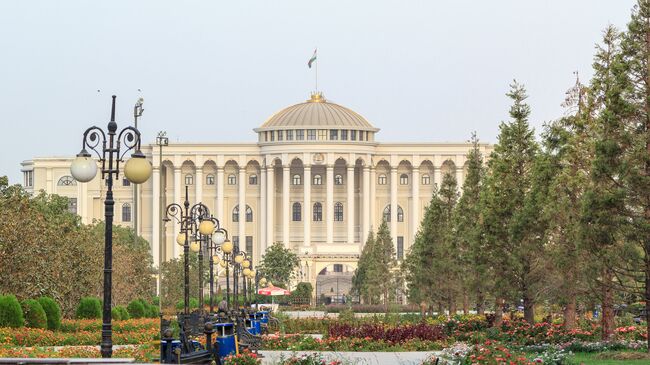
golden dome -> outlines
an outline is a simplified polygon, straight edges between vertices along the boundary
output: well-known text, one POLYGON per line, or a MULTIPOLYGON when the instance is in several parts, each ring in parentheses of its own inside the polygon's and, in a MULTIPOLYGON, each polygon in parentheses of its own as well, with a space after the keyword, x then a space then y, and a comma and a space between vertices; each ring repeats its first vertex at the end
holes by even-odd
POLYGON ((373 126, 363 117, 357 113, 343 106, 327 101, 321 92, 312 93, 310 99, 305 102, 288 107, 274 114, 260 127, 254 130, 259 131, 282 129, 299 129, 303 128, 324 129, 346 129, 365 130, 375 132, 379 130, 373 126))

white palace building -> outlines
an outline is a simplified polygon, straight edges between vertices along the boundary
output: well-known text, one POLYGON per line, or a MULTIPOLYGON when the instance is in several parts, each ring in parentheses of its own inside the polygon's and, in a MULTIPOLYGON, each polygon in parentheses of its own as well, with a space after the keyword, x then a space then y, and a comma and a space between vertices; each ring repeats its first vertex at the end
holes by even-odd
MULTIPOLYGON (((285 108, 273 115, 255 130, 257 141, 249 143, 173 143, 161 148, 154 143, 143 147, 143 151, 153 163, 153 176, 138 189, 137 213, 134 208, 133 186, 125 179, 115 183, 116 224, 136 227, 140 235, 151 243, 154 264, 177 257, 182 253, 182 247, 174 242, 179 225, 162 222, 164 207, 173 202, 181 204, 188 186, 190 203, 204 202, 240 248, 251 253, 255 264, 270 244, 280 242, 295 251, 302 258, 299 279, 316 285, 317 295, 334 296, 348 292, 351 276, 368 233, 377 229, 383 220, 388 221, 398 259, 402 259, 411 244, 435 187, 446 173, 454 174, 461 185, 466 169, 466 155, 471 147, 470 143, 383 143, 375 140, 379 130, 358 113, 325 99, 322 93, 313 93, 308 101, 285 108)), ((84 223, 102 220, 105 189, 99 174, 89 183, 79 184, 71 177, 69 167, 74 156, 63 158, 36 158, 22 163, 25 189, 32 192, 43 191, 69 197, 71 210, 79 215, 84 223)), ((492 150, 489 144, 481 144, 480 148, 485 157, 492 150)))

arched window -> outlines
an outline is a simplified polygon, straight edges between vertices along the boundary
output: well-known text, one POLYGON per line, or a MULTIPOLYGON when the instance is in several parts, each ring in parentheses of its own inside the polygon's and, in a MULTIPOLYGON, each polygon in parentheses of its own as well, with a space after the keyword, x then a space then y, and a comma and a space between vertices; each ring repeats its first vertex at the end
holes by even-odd
POLYGON ((322 178, 320 174, 317 174, 313 176, 313 185, 322 185, 322 178))
POLYGON ((407 174, 401 174, 400 177, 400 185, 408 185, 408 182, 409 178, 407 174))
POLYGON ((334 179, 335 185, 343 185, 343 179, 342 175, 338 174, 336 174, 334 179))
POLYGON ((235 174, 229 174, 228 177, 228 185, 236 185, 237 183, 237 179, 235 174))
POLYGON ((239 222, 239 207, 238 205, 234 207, 232 214, 232 222, 239 222))
MULTIPOLYGON (((249 205, 246 205, 246 222, 253 222, 253 212, 249 205)), ((398 211, 399 213, 399 210, 398 211)))
POLYGON ((131 220, 131 207, 129 203, 124 203, 122 206, 122 221, 125 222, 130 222, 131 220))
POLYGON ((313 221, 322 221, 322 205, 320 202, 316 202, 313 206, 313 221))
POLYGON ((295 202, 292 207, 292 215, 293 221, 301 221, 301 204, 297 202, 295 202))
POLYGON ((380 174, 378 177, 378 185, 386 185, 387 181, 387 178, 385 174, 380 174))
POLYGON ((208 174, 206 177, 206 185, 214 185, 215 181, 215 178, 213 174, 208 174))
POLYGON ((430 176, 428 174, 424 174, 422 177, 422 185, 430 185, 430 176))
POLYGON ((193 185, 193 175, 189 174, 185 175, 185 185, 193 185))
POLYGON ((257 185, 258 183, 258 178, 256 174, 252 174, 250 175, 249 176, 249 185, 257 185))
MULTIPOLYGON (((383 219, 387 222, 391 222, 391 204, 387 205, 383 211, 383 219)), ((404 220, 404 213, 402 207, 398 205, 397 210, 397 222, 403 222, 404 220)))
POLYGON ((295 174, 294 176, 293 174, 292 183, 294 185, 301 185, 301 175, 297 174, 295 174))
POLYGON ((58 181, 57 185, 60 186, 76 186, 77 184, 76 180, 71 176, 67 175, 66 176, 62 176, 58 181))
POLYGON ((390 215, 391 209, 391 204, 387 205, 383 211, 383 220, 387 222, 390 222, 391 220, 391 213, 390 215))
MULTIPOLYGON (((246 205, 245 217, 246 221, 247 222, 253 222, 253 212, 249 205, 246 205)), ((238 205, 233 208, 232 219, 233 222, 239 222, 239 207, 238 205)))
POLYGON ((343 205, 341 202, 337 202, 334 206, 334 221, 340 222, 343 221, 343 205))

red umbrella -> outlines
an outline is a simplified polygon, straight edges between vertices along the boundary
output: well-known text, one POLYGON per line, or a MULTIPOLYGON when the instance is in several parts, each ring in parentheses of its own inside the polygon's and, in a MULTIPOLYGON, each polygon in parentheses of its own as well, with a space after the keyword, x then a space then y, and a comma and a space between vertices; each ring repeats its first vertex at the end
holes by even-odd
POLYGON ((267 286, 269 287, 262 288, 258 290, 258 294, 268 296, 274 296, 289 295, 291 292, 283 288, 272 286, 267 286))

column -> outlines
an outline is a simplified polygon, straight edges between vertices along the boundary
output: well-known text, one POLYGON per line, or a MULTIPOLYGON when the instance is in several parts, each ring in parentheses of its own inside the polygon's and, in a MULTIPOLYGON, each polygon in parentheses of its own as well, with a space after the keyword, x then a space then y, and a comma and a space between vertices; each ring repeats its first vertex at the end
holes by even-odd
POLYGON ((438 166, 434 167, 434 185, 436 186, 436 190, 437 192, 440 188, 442 181, 442 176, 440 167, 436 167, 438 166))
POLYGON ((303 230, 304 228, 303 236, 304 246, 308 248, 311 244, 311 223, 312 219, 311 214, 311 165, 304 165, 303 184, 303 189, 304 193, 303 202, 303 230))
POLYGON ((290 247, 289 224, 290 196, 290 175, 290 166, 286 164, 283 168, 283 191, 282 196, 283 232, 283 241, 286 249, 290 247))
POLYGON ((361 240, 360 245, 362 248, 367 239, 368 234, 370 227, 370 182, 370 171, 369 166, 363 166, 363 183, 362 196, 363 200, 362 217, 363 224, 362 225, 361 240))
POLYGON ((202 202, 203 178, 203 172, 202 167, 196 167, 195 182, 194 180, 195 186, 195 203, 202 202))
POLYGON ((376 221, 375 212, 376 214, 376 172, 375 168, 371 166, 370 169, 370 175, 369 182, 370 188, 369 207, 370 205, 369 220, 370 224, 369 225, 368 230, 374 230, 378 227, 375 227, 376 221))
MULTIPOLYGON (((154 266, 158 267, 160 263, 160 244, 162 237, 160 237, 160 226, 162 217, 160 217, 160 168, 157 166, 153 167, 152 180, 152 221, 152 242, 151 240, 153 262, 154 266)), ((157 281, 158 291, 159 293, 159 281, 157 281)))
MULTIPOLYGON (((174 167, 174 202, 182 206, 183 202, 183 198, 181 190, 181 167, 174 167)), ((180 246, 176 242, 176 238, 180 231, 180 225, 176 222, 172 220, 173 227, 173 240, 172 238, 173 246, 173 257, 177 259, 180 255, 180 246)))
POLYGON ((349 165, 347 168, 347 212, 344 213, 347 214, 347 242, 350 244, 354 243, 355 214, 354 189, 354 172, 355 168, 354 165, 349 165))
POLYGON ((226 219, 224 212, 224 167, 220 166, 217 167, 216 186, 216 204, 215 208, 216 212, 216 217, 224 223, 225 223, 226 219))
POLYGON ((267 246, 266 226, 268 214, 267 208, 266 187, 267 182, 266 175, 266 168, 262 167, 260 170, 260 206, 258 217, 259 215, 259 229, 258 242, 260 249, 260 253, 258 259, 265 253, 267 246))
POLYGON ((328 165, 326 168, 326 241, 329 245, 333 243, 333 201, 334 173, 334 169, 332 165, 328 165))
POLYGON ((267 233, 267 246, 273 245, 275 241, 274 234, 274 217, 275 209, 274 205, 275 197, 275 190, 274 185, 275 181, 274 168, 273 166, 268 166, 267 169, 267 206, 266 204, 267 212, 266 223, 267 233))
POLYGON ((412 189, 412 209, 409 218, 411 225, 411 233, 412 231, 411 239, 412 243, 419 227, 420 219, 419 190, 420 179, 419 168, 412 168, 412 179, 411 183, 412 189))
POLYGON ((246 180, 246 167, 239 166, 238 189, 238 194, 239 216, 238 227, 239 245, 240 249, 245 251, 246 247, 245 245, 246 239, 245 227, 246 221, 246 211, 245 190, 247 181, 246 180))
POLYGON ((397 229, 397 211, 398 207, 397 192, 398 183, 397 172, 397 167, 391 167, 390 174, 390 201, 391 209, 390 213, 391 219, 390 225, 391 235, 393 240, 393 244, 396 245, 397 229))

